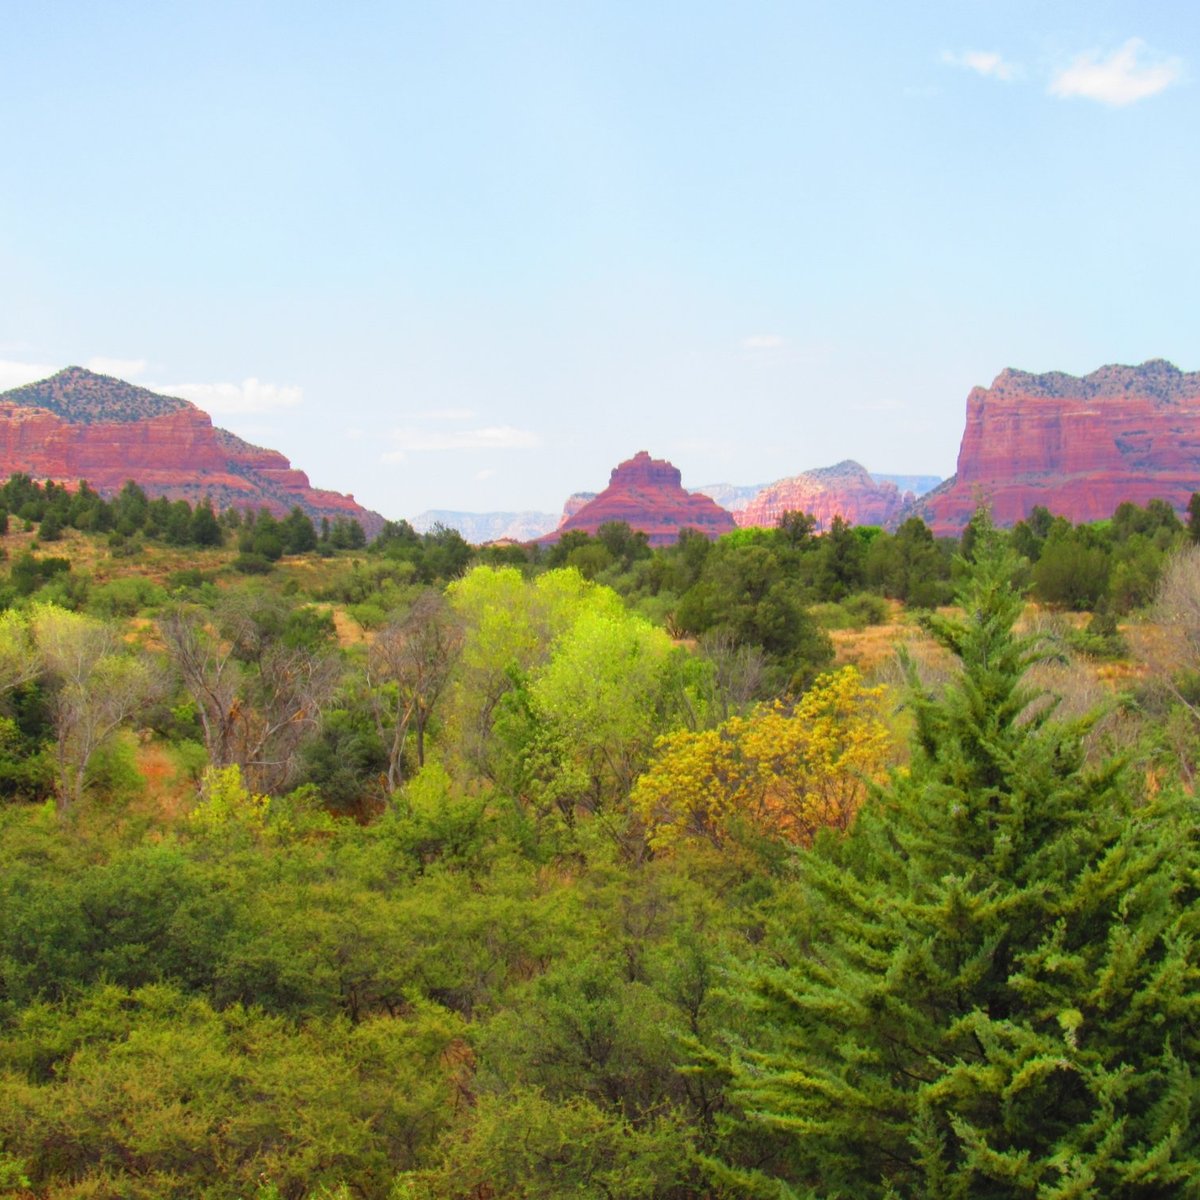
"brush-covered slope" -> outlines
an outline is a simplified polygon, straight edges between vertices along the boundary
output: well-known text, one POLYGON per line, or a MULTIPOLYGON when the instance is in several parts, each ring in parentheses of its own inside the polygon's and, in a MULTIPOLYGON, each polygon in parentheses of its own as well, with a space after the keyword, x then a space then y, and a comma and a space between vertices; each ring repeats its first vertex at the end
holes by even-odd
POLYGON ((71 484, 83 478, 100 493, 113 494, 132 478, 150 494, 195 502, 210 495, 218 507, 265 506, 282 515, 298 504, 313 519, 356 518, 370 536, 379 530, 383 517, 355 503, 353 496, 311 487, 307 476, 276 451, 257 447, 214 425, 208 415, 188 401, 164 395, 77 367, 70 367, 47 379, 0 393, 0 478, 16 472, 71 484))

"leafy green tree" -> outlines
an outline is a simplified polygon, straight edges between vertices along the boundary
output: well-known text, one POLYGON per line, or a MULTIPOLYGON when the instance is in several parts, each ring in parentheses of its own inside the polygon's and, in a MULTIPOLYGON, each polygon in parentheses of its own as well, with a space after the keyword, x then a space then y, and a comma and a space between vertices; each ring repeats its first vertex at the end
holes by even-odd
POLYGON ((418 569, 419 575, 424 582, 453 579, 461 575, 470 561, 472 554, 471 548, 456 529, 446 527, 438 523, 422 537, 422 553, 418 569))
POLYGON ((585 610, 559 640, 549 661, 533 674, 521 696, 521 714, 525 719, 518 752, 529 794, 539 806, 556 805, 570 822, 578 811, 596 813, 623 805, 658 736, 682 725, 698 700, 688 669, 692 659, 674 647, 666 633, 626 611, 585 610))
POLYGON ((564 532, 551 546, 547 552, 545 558, 546 565, 553 569, 567 566, 571 554, 577 550, 583 549, 592 544, 593 538, 586 530, 572 529, 564 532))
POLYGON ((627 571, 636 561, 648 558, 651 554, 647 534, 642 530, 634 531, 625 521, 614 521, 601 524, 596 533, 596 540, 606 548, 614 561, 627 571))
POLYGON ((927 525, 919 517, 911 517, 901 524, 894 535, 883 533, 873 540, 867 551, 864 567, 866 582, 886 595, 916 607, 935 607, 949 600, 951 557, 936 540, 927 525))
POLYGON ((489 776, 495 768, 492 732, 499 703, 531 670, 549 658, 554 641, 570 628, 585 608, 617 613, 625 611, 615 591, 587 582, 578 571, 568 568, 549 571, 529 583, 516 567, 476 567, 449 585, 446 595, 465 628, 463 649, 449 701, 449 719, 459 754, 479 772, 489 776))
POLYGON ((839 515, 833 518, 829 529, 820 537, 818 550, 817 575, 819 594, 822 599, 837 601, 862 588, 865 576, 866 547, 851 524, 839 515))
POLYGON ((681 631, 700 635, 712 631, 726 631, 738 646, 758 646, 767 654, 772 669, 766 677, 766 687, 779 691, 808 682, 832 657, 832 645, 801 605, 797 587, 789 581, 777 554, 766 545, 721 540, 706 557, 700 579, 682 598, 674 617, 681 631))
MULTIPOLYGON (((407 520, 386 521, 377 537, 371 543, 370 550, 373 554, 402 552, 420 547, 420 536, 407 520)), ((328 540, 328 518, 322 518, 322 540, 328 540)))
POLYGON ((1044 602, 1073 609, 1091 609, 1105 594, 1109 585, 1111 557, 1099 534, 1085 526, 1073 527, 1064 519, 1058 518, 1046 539, 1041 555, 1032 572, 1035 594, 1044 602))
POLYGON ((756 1024, 730 1066, 747 1125, 775 1136, 774 1157, 736 1175, 757 1194, 863 1198, 1056 1197, 1143 1197, 1186 1194, 1200 1175, 1200 1131, 1192 1117, 1200 1024, 1196 922, 1197 823, 1195 802, 1164 794, 1141 801, 1117 762, 1086 768, 1079 724, 1059 723, 1022 680, 1037 647, 1012 631, 1023 604, 1010 583, 1014 565, 982 530, 975 546, 977 565, 961 595, 963 620, 933 619, 931 630, 961 661, 961 677, 937 700, 914 684, 913 765, 866 808, 846 843, 824 842, 803 862, 796 891, 781 898, 763 962, 742 985, 756 1024))

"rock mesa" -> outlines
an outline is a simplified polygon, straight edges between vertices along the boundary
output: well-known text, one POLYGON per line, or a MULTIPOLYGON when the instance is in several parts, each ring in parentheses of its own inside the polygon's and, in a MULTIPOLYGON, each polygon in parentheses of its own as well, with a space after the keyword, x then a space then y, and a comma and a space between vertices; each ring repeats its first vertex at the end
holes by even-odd
POLYGON ((569 530, 583 530, 593 535, 603 523, 624 521, 633 529, 645 532, 652 546, 674 544, 683 528, 695 529, 712 539, 736 528, 733 516, 706 496, 688 492, 681 485, 681 472, 668 461, 653 459, 643 450, 632 458, 621 463, 612 471, 608 487, 564 519, 557 529, 542 540, 555 541, 569 530))
POLYGON ((34 478, 72 485, 82 479, 102 494, 114 494, 130 479, 151 495, 196 502, 209 495, 218 508, 264 506, 281 516, 297 505, 314 520, 344 518, 358 520, 370 537, 379 531, 384 518, 356 503, 353 496, 311 487, 307 476, 278 452, 253 445, 212 424, 210 417, 192 403, 71 366, 48 379, 0 393, 0 478, 22 471, 34 478))
POLYGON ((1182 513, 1193 491, 1200 490, 1200 372, 1184 373, 1168 362, 1154 359, 1139 366, 1109 365, 1081 378, 1058 372, 1035 374, 1006 369, 989 388, 977 387, 970 392, 956 475, 919 501, 914 508, 940 534, 958 533, 981 501, 989 505, 996 523, 1008 526, 1024 518, 1038 504, 1077 523, 1107 518, 1124 500, 1143 505, 1152 498, 1163 498, 1182 513))

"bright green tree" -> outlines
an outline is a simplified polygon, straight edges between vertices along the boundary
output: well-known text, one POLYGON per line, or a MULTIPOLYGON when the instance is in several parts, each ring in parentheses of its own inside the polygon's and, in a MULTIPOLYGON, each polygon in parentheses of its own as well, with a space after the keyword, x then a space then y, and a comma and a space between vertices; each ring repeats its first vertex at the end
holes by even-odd
POLYGON ((739 1178, 758 1194, 869 1198, 1194 1196, 1200 1169, 1195 1067, 1200 1046, 1200 968, 1196 948, 1197 806, 1166 795, 1140 801, 1117 763, 1085 767, 1081 725, 1063 725, 1022 680, 1038 649, 1013 631, 1023 603, 1009 583, 1013 567, 985 531, 975 545, 977 565, 961 595, 962 620, 935 619, 932 632, 961 660, 961 674, 939 699, 914 688, 913 764, 867 807, 846 842, 824 841, 803 861, 796 891, 785 896, 763 963, 742 982, 753 1023, 731 1066, 746 1128, 775 1136, 775 1157, 739 1178))

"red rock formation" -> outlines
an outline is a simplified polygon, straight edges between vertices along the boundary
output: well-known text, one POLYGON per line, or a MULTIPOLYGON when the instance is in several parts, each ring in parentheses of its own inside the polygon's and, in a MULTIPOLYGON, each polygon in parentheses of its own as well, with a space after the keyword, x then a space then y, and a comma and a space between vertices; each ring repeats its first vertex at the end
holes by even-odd
POLYGON ((834 517, 839 515, 852 524, 894 527, 906 505, 913 501, 911 493, 902 495, 894 483, 877 483, 861 464, 848 460, 831 467, 815 469, 777 482, 764 488, 744 507, 733 514, 739 526, 774 527, 785 511, 797 511, 812 514, 817 520, 818 531, 828 529, 834 517))
POLYGON ((958 533, 981 501, 987 503, 997 524, 1010 525, 1027 516, 1033 506, 1042 505, 1076 523, 1106 518, 1125 500, 1140 504, 1161 497, 1182 513, 1192 492, 1200 489, 1200 372, 1185 374, 1166 361, 1154 360, 1137 367, 1108 365, 1080 379, 1060 372, 1036 375, 1014 370, 1003 371, 988 389, 977 387, 968 396, 966 428, 960 449, 957 475, 914 506, 938 533, 958 533))
POLYGON ((563 510, 556 527, 561 527, 567 520, 578 512, 588 503, 596 498, 597 493, 584 491, 571 494, 564 503, 563 510))
POLYGON ((667 461, 652 459, 647 452, 641 451, 631 459, 621 463, 612 471, 608 487, 562 522, 558 528, 542 540, 552 543, 567 531, 579 529, 594 534, 605 522, 624 521, 633 529, 646 532, 651 546, 674 544, 683 528, 693 528, 712 538, 736 528, 733 517, 708 497, 687 492, 682 488, 680 471, 667 461))
POLYGON ((101 494, 114 494, 131 478, 150 495, 195 501, 210 495, 218 507, 264 506, 283 516, 297 504, 315 520, 343 518, 358 520, 370 537, 381 528, 383 517, 355 503, 353 496, 312 488, 305 473, 296 469, 278 452, 256 447, 213 425, 208 415, 187 401, 166 397, 78 368, 69 368, 48 380, 0 394, 0 479, 21 471, 36 479, 72 484, 84 479, 101 494))

